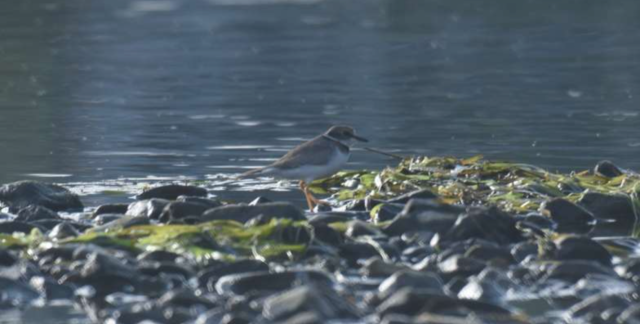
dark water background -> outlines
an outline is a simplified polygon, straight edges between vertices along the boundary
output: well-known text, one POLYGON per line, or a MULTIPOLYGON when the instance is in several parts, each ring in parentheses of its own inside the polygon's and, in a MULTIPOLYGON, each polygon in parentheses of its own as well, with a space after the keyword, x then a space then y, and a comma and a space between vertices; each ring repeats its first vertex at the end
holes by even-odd
MULTIPOLYGON (((247 167, 266 164, 303 139, 310 138, 335 123, 351 124, 376 147, 403 154, 471 156, 482 152, 486 157, 530 163, 561 171, 590 168, 600 159, 611 159, 622 167, 640 170, 640 104, 640 1, 455 1, 447 0, 413 1, 262 1, 258 0, 108 1, 56 1, 0 1, 0 183, 34 177, 60 182, 155 176, 202 178, 220 173, 236 173, 247 167)), ((352 155, 353 168, 379 168, 394 162, 359 150, 352 155)))

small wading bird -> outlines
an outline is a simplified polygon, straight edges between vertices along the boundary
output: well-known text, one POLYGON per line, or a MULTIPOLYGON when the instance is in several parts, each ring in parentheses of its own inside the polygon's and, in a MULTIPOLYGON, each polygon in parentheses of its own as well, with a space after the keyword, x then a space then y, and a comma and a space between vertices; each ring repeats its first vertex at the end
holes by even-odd
POLYGON ((342 169, 347 162, 350 155, 350 147, 354 140, 365 142, 369 142, 365 139, 356 135, 352 127, 339 125, 331 127, 328 131, 296 147, 279 159, 270 165, 249 171, 241 175, 240 178, 255 176, 274 176, 272 177, 294 180, 300 180, 299 186, 306 198, 309 209, 313 210, 315 204, 320 204, 324 203, 313 196, 309 191, 308 184, 314 180, 330 176, 342 169))

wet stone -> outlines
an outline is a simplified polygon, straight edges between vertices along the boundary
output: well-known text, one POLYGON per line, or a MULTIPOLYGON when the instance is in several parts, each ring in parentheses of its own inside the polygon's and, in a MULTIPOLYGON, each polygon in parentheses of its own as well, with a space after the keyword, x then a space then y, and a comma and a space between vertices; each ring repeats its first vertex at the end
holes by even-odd
POLYGON ((631 305, 622 312, 617 318, 617 323, 623 323, 636 324, 640 323, 640 304, 634 303, 636 304, 631 305))
POLYGON ((125 216, 100 226, 94 228, 94 230, 98 231, 114 230, 119 229, 123 229, 141 225, 150 225, 150 219, 145 216, 125 216))
POLYGON ((172 252, 160 250, 145 252, 137 256, 137 261, 158 262, 177 262, 177 258, 182 258, 182 256, 178 254, 172 252))
POLYGON ((95 225, 104 225, 111 222, 115 221, 121 218, 125 217, 125 215, 123 214, 101 214, 94 218, 94 221, 95 225))
POLYGON ((587 210, 567 200, 561 198, 557 198, 546 202, 541 206, 541 212, 544 214, 549 216, 557 225, 556 231, 559 233, 567 233, 584 234, 589 232, 595 227, 595 217, 587 210))
POLYGON ((630 299, 619 295, 593 295, 574 305, 568 311, 572 319, 579 319, 591 323, 597 321, 601 314, 613 308, 623 310, 628 307, 631 303, 630 299))
POLYGON ((538 245, 532 242, 522 242, 513 246, 513 247, 510 251, 513 257, 516 262, 522 262, 526 258, 530 256, 538 256, 538 245))
POLYGON ((594 261, 606 266, 610 266, 611 264, 612 255, 600 244, 593 240, 587 237, 566 237, 556 242, 555 260, 579 260, 594 261))
POLYGON ((381 301, 386 299, 393 294, 402 289, 407 287, 409 288, 430 290, 442 293, 443 291, 444 284, 441 278, 436 274, 428 272, 407 271, 403 270, 395 273, 386 279, 379 285, 377 298, 381 301))
POLYGON ((460 276, 465 277, 478 273, 484 269, 485 265, 481 260, 476 259, 462 256, 463 255, 454 255, 444 260, 438 264, 438 268, 441 274, 446 279, 456 276, 460 276))
POLYGON ((359 272, 363 275, 369 277, 387 277, 392 275, 400 271, 410 271, 410 268, 404 265, 396 263, 385 262, 379 258, 373 258, 365 261, 359 272))
POLYGON ((342 233, 339 232, 331 227, 323 224, 319 224, 312 227, 312 236, 314 240, 318 240, 326 244, 333 246, 338 246, 344 243, 344 239, 342 233))
POLYGON ((68 300, 74 298, 74 289, 70 286, 66 285, 62 285, 58 283, 53 279, 41 276, 36 276, 31 278, 29 282, 30 286, 34 289, 41 295, 45 297, 48 301, 55 300, 68 300))
POLYGON ((598 236, 632 235, 633 228, 636 221, 636 217, 632 203, 628 196, 620 195, 609 195, 593 192, 585 193, 578 203, 591 212, 597 219, 596 227, 591 235, 598 236))
POLYGON ((61 219, 57 213, 52 210, 45 207, 35 205, 31 205, 26 207, 19 210, 15 221, 27 222, 31 222, 41 220, 61 219))
POLYGON ((379 223, 391 220, 404 209, 404 204, 385 203, 378 207, 375 212, 372 212, 372 219, 374 223, 379 223))
POLYGON ((257 197, 248 204, 251 206, 253 206, 268 203, 272 202, 273 201, 265 197, 261 196, 258 196, 260 197, 257 197))
POLYGON ((147 217, 151 219, 158 219, 164 209, 170 202, 170 200, 153 198, 153 199, 138 201, 130 204, 126 213, 127 216, 132 216, 136 217, 139 216, 143 216, 147 217))
POLYGON ((413 316, 423 312, 429 312, 441 314, 459 314, 459 316, 465 316, 472 311, 479 314, 511 314, 508 310, 493 304, 470 300, 463 300, 446 296, 432 291, 408 288, 403 288, 386 299, 377 309, 378 315, 382 317, 389 314, 399 314, 413 316))
POLYGON ((494 207, 489 208, 472 208, 466 213, 458 218, 454 225, 447 233, 442 236, 442 241, 452 241, 457 242, 473 238, 478 239, 482 239, 499 244, 507 244, 516 243, 523 240, 521 233, 516 227, 516 220, 510 215, 494 207))
POLYGON ((65 222, 64 221, 63 219, 44 219, 42 220, 32 221, 28 222, 28 223, 44 230, 45 231, 49 231, 53 229, 53 228, 61 223, 65 222))
POLYGON ((94 210, 92 214, 92 218, 94 218, 100 215, 107 214, 124 214, 127 212, 129 205, 127 204, 106 204, 98 207, 94 210))
POLYGON ((576 282, 588 275, 594 274, 599 275, 603 275, 613 277, 617 277, 617 274, 610 268, 604 266, 598 262, 579 260, 571 260, 545 265, 544 264, 541 268, 543 275, 540 280, 544 282, 550 279, 558 279, 570 282, 576 282))
POLYGON ((57 185, 33 181, 21 181, 3 185, 0 189, 0 202, 6 205, 13 211, 17 211, 30 205, 41 206, 45 207, 54 211, 73 210, 79 210, 84 207, 78 196, 72 193, 67 189, 57 185))
POLYGON ((175 185, 171 184, 173 185, 168 185, 152 188, 136 196, 136 200, 145 200, 155 198, 170 200, 176 200, 180 196, 207 197, 208 193, 206 189, 200 187, 192 186, 175 185))
POLYGON ((39 228, 40 230, 40 227, 29 224, 22 222, 14 221, 10 221, 8 222, 0 222, 0 233, 5 234, 11 234, 16 232, 21 233, 28 234, 35 228, 39 228))
POLYGON ((457 296, 462 299, 479 300, 489 302, 496 304, 500 304, 503 300, 506 293, 510 288, 515 287, 515 283, 505 274, 501 271, 491 268, 485 268, 482 272, 475 276, 470 277, 467 281, 466 285, 459 290, 457 296))
POLYGON ((379 236, 384 235, 380 230, 373 225, 369 223, 358 220, 348 222, 348 226, 345 235, 349 237, 353 238, 361 236, 379 236))
POLYGON ((296 221, 301 220, 306 220, 306 218, 301 210, 290 203, 277 202, 273 203, 267 203, 254 206, 244 205, 227 205, 207 210, 202 216, 201 220, 204 222, 216 220, 233 220, 244 223, 260 215, 268 219, 275 218, 291 219, 296 221))
POLYGON ((416 191, 410 192, 396 197, 392 199, 387 200, 386 203, 399 204, 405 204, 412 199, 436 199, 439 197, 429 189, 422 189, 416 191))
POLYGON ((624 174, 619 167, 618 167, 610 161, 606 160, 605 160, 598 162, 594 168, 594 174, 604 177, 611 178, 613 178, 624 174))
POLYGON ((78 236, 79 232, 73 226, 66 222, 64 222, 55 226, 47 235, 48 237, 56 239, 61 239, 78 236))
POLYGON ((411 199, 405 206, 404 210, 393 219, 388 226, 383 228, 383 232, 390 236, 398 236, 411 231, 430 231, 438 233, 444 233, 450 230, 452 226, 456 223, 459 214, 464 210, 460 208, 449 205, 441 204, 436 201, 430 200, 423 200, 411 199))
POLYGON ((374 257, 379 258, 381 257, 377 249, 370 244, 366 243, 358 242, 346 242, 339 246, 339 256, 352 265, 356 265, 359 260, 364 260, 369 259, 374 257))
POLYGON ((330 287, 322 285, 322 286, 305 285, 288 290, 289 291, 270 297, 264 302, 263 315, 267 320, 277 322, 284 321, 302 313, 311 313, 315 315, 314 318, 320 319, 321 323, 329 320, 357 318, 359 314, 355 306, 339 295, 330 287))
POLYGON ((0 266, 4 267, 8 267, 13 265, 18 261, 18 257, 14 253, 9 250, 2 248, 0 248, 0 266))
POLYGON ((508 249, 497 246, 477 244, 470 247, 464 255, 466 257, 474 258, 479 260, 490 261, 496 261, 505 264, 511 264, 515 262, 513 257, 508 249))
POLYGON ((194 292, 190 290, 186 289, 178 289, 176 290, 172 290, 167 292, 158 299, 157 303, 164 307, 170 306, 189 307, 201 307, 207 309, 216 306, 215 301, 200 296, 196 296, 194 292))
POLYGON ((180 277, 184 280, 187 280, 193 276, 193 272, 188 269, 177 264, 169 262, 149 262, 151 263, 138 264, 137 271, 141 274, 153 277, 164 275, 167 276, 176 276, 180 277))
POLYGON ((251 272, 259 272, 268 273, 269 267, 266 263, 255 260, 247 259, 225 264, 221 264, 210 267, 201 271, 198 275, 198 281, 200 286, 207 286, 210 291, 215 291, 215 286, 220 278, 227 275, 240 274, 251 272))
POLYGON ((178 202, 172 202, 166 205, 159 218, 160 222, 167 222, 171 220, 183 219, 192 216, 198 218, 210 207, 203 204, 192 202, 178 202))
POLYGON ((557 225, 551 220, 549 218, 539 214, 535 213, 536 214, 530 214, 525 217, 524 221, 533 224, 539 228, 545 230, 553 230, 557 225))
POLYGON ((309 220, 309 225, 314 226, 321 223, 327 225, 333 223, 344 223, 355 220, 362 220, 360 221, 368 220, 370 217, 368 213, 364 212, 342 212, 333 211, 329 212, 323 212, 313 215, 309 220))
POLYGON ((0 277, 0 291, 3 291, 0 295, 0 306, 4 308, 7 307, 14 307, 27 305, 33 302, 42 296, 37 291, 28 285, 13 279, 2 277, 0 277))
POLYGON ((221 277, 216 284, 216 291, 220 294, 228 294, 243 295, 253 291, 257 293, 272 293, 282 291, 298 285, 310 284, 319 285, 332 285, 333 281, 328 274, 322 271, 314 270, 300 270, 298 271, 290 271, 274 273, 262 272, 256 272, 250 273, 229 275, 221 277))

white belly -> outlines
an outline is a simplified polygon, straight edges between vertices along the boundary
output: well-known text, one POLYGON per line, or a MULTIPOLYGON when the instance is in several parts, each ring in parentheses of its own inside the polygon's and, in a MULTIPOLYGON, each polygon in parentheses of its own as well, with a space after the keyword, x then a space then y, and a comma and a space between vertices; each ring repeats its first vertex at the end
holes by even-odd
POLYGON ((349 153, 338 152, 332 156, 328 165, 305 165, 295 169, 283 170, 279 171, 280 176, 284 178, 290 179, 303 180, 308 183, 314 180, 330 176, 339 171, 345 166, 349 158, 349 153))

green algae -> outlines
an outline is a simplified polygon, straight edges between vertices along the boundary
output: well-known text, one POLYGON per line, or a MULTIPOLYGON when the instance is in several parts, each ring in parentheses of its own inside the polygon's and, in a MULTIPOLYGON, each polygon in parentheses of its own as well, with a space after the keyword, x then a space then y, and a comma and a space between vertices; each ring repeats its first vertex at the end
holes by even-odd
MULTIPOLYGON (((390 199, 401 194, 421 189, 429 189, 439 196, 439 200, 444 203, 469 206, 478 205, 494 205, 510 213, 523 214, 538 210, 544 202, 554 198, 563 198, 576 203, 588 192, 595 192, 610 195, 622 195, 629 198, 635 210, 640 211, 640 201, 637 196, 640 191, 640 175, 628 172, 621 176, 609 178, 586 171, 566 174, 551 172, 536 166, 527 164, 484 160, 482 156, 474 156, 466 159, 451 157, 414 157, 403 160, 395 167, 389 167, 380 171, 356 171, 339 173, 331 177, 313 183, 313 187, 332 194, 332 199, 339 201, 369 198, 383 200, 390 199), (358 182, 357 188, 347 188, 342 184, 358 182)), ((635 228, 633 233, 638 234, 639 230, 635 228)), ((374 210, 381 208, 377 205, 374 210)))
POLYGON ((139 252, 146 251, 163 250, 192 256, 197 260, 212 259, 228 261, 247 257, 265 260, 284 257, 293 258, 306 250, 309 239, 304 237, 294 241, 285 233, 300 231, 306 231, 306 224, 285 219, 273 219, 265 224, 247 226, 234 221, 221 220, 192 225, 143 225, 103 232, 89 230, 77 237, 69 239, 55 241, 43 236, 37 229, 28 235, 15 233, 14 235, 0 234, 0 246, 7 248, 36 248, 45 244, 49 247, 53 244, 93 244, 101 246, 139 252))
MULTIPOLYGON (((339 203, 354 199, 374 199, 381 202, 369 211, 373 219, 383 207, 384 201, 415 190, 428 189, 434 192, 442 203, 470 206, 482 206, 493 205, 513 214, 524 214, 539 210, 543 203, 553 198, 563 198, 576 203, 589 191, 611 195, 621 195, 629 198, 635 211, 640 211, 640 175, 629 172, 617 177, 609 178, 587 171, 564 174, 551 172, 535 166, 526 164, 484 160, 481 155, 463 159, 448 157, 414 157, 403 160, 396 166, 377 171, 365 170, 340 172, 331 177, 313 182, 310 189, 319 194, 331 194, 334 201, 339 203)), ((28 234, 0 234, 0 247, 19 249, 32 249, 44 246, 71 244, 95 244, 100 246, 140 252, 144 251, 163 250, 190 255, 197 259, 210 259, 231 260, 241 258, 254 258, 264 260, 283 258, 292 259, 302 254, 313 239, 308 223, 283 219, 274 219, 267 223, 247 225, 232 221, 214 221, 193 225, 140 225, 127 228, 113 228, 103 232, 98 229, 89 230, 77 237, 69 239, 57 240, 46 237, 37 229, 28 234)), ((605 245, 622 254, 628 253, 628 242, 607 241, 605 245)), ((334 222, 328 225, 343 234, 349 225, 344 222, 334 222)), ((640 233, 637 220, 632 233, 637 237, 640 233)), ((375 225, 383 226, 390 221, 384 221, 375 225)))

